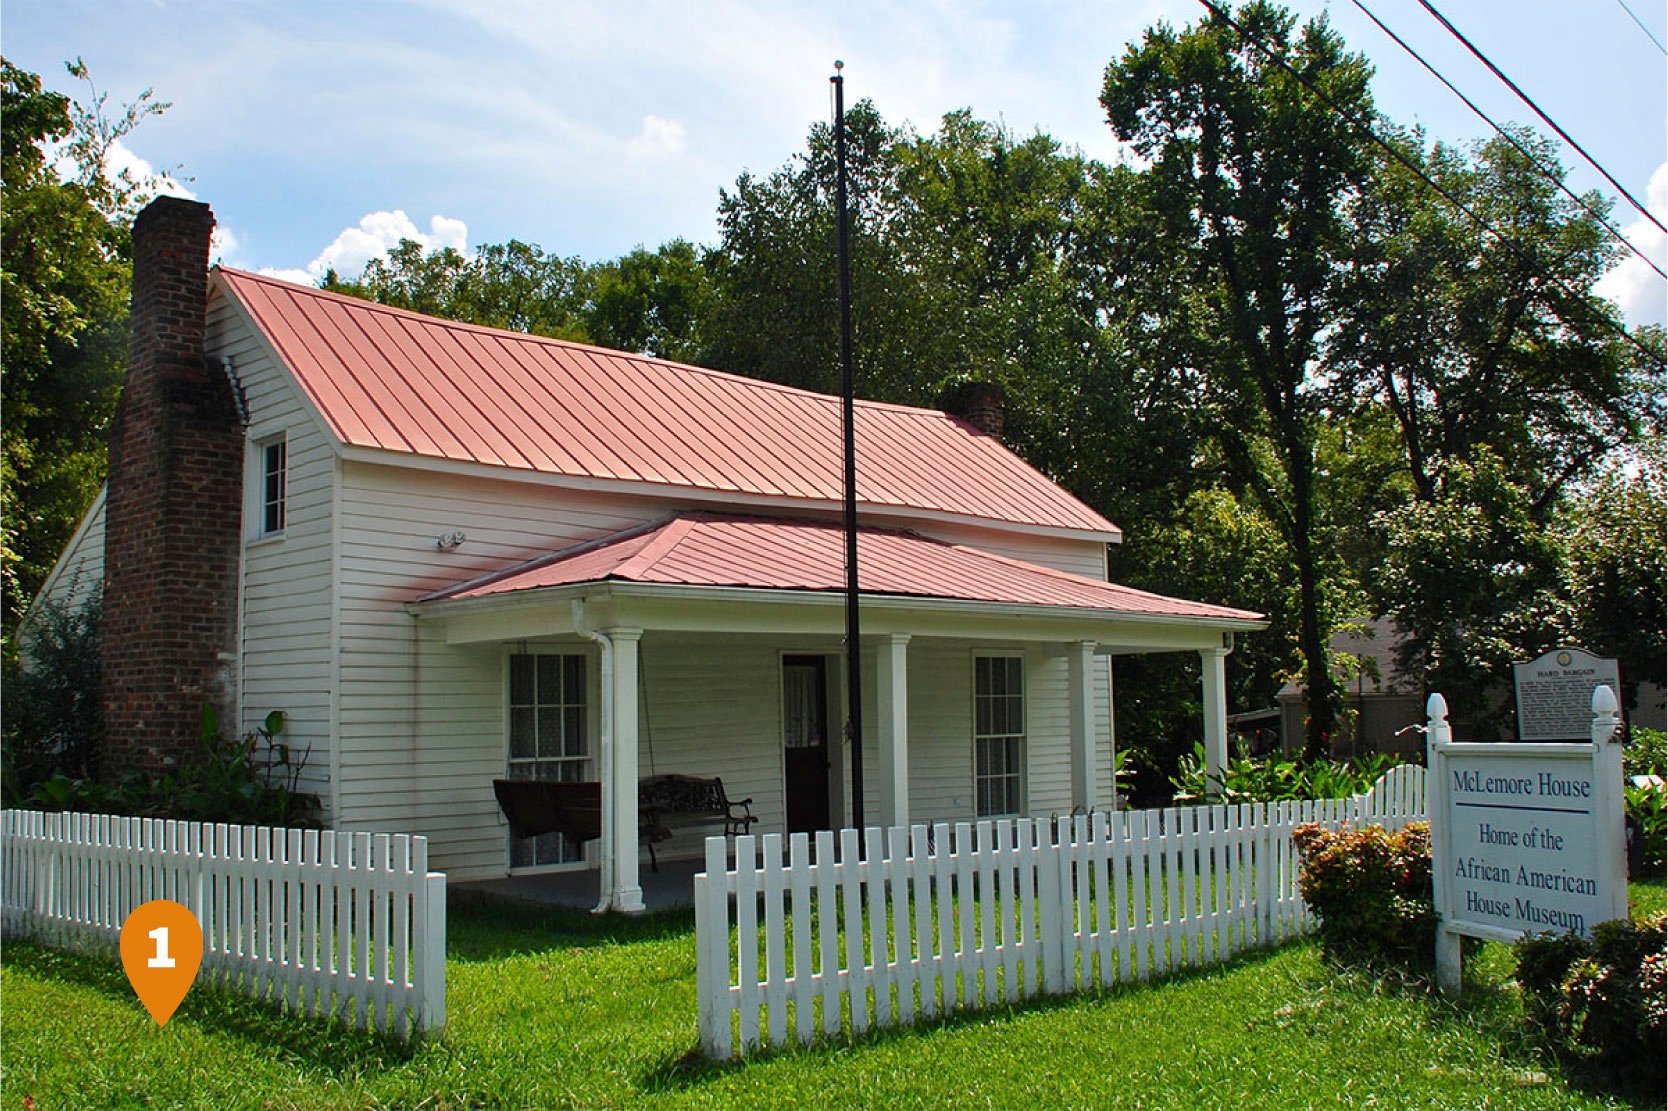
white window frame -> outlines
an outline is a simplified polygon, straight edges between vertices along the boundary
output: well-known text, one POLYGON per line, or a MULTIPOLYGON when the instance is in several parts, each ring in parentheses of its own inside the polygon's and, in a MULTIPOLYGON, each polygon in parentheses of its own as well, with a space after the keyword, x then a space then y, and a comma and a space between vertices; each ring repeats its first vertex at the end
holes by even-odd
MULTIPOLYGON (((595 654, 583 647, 566 645, 529 645, 524 649, 506 649, 503 655, 503 762, 505 778, 535 778, 538 766, 570 766, 575 770, 563 779, 593 779, 595 706, 599 691, 595 654), (539 711, 548 711, 560 719, 574 709, 580 710, 580 753, 551 756, 516 756, 514 744, 517 710, 532 710, 536 752, 539 711), (565 679, 558 678, 559 696, 553 701, 544 700, 537 689, 538 659, 551 656, 561 661, 573 656, 582 661, 581 703, 568 702, 565 679), (524 657, 533 659, 535 689, 532 703, 522 704, 515 699, 514 660, 524 657)), ((583 869, 586 865, 584 849, 568 845, 559 833, 537 837, 532 863, 516 863, 519 841, 506 829, 506 865, 513 874, 532 874, 583 869)), ((566 670, 562 662, 557 663, 559 677, 566 670)))
POLYGON ((251 540, 275 540, 284 537, 287 528, 290 469, 287 432, 281 431, 251 441, 248 492, 249 535, 251 540), (269 458, 274 449, 282 451, 282 465, 277 474, 278 486, 275 499, 268 487, 273 474, 269 470, 269 458), (268 510, 277 507, 278 518, 277 527, 268 527, 268 510))
MULTIPOLYGON (((971 668, 972 796, 976 816, 997 818, 1022 816, 1026 811, 1028 802, 1027 762, 1028 710, 1025 656, 1019 651, 979 650, 974 653, 971 668), (989 660, 1011 661, 1017 673, 1017 691, 980 692, 981 662, 989 660), (1013 731, 1011 719, 1002 723, 1009 728, 982 728, 981 700, 1018 699, 1018 731, 1013 731), (1011 785, 1013 809, 987 809, 984 804, 983 783, 999 779, 1011 785), (993 774, 981 773, 981 751, 986 745, 999 745, 1009 750, 1005 764, 1014 764, 1014 770, 993 774)), ((1004 794, 1008 794, 1009 786, 1004 786, 1004 794)))

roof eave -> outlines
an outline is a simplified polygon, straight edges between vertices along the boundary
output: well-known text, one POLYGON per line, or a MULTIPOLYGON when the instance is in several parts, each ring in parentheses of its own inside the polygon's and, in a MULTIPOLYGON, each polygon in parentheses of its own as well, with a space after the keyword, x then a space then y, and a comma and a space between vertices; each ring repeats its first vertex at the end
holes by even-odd
MULTIPOLYGON (((530 588, 467 598, 445 598, 408 602, 405 609, 419 617, 445 617, 463 613, 480 614, 567 601, 602 589, 617 597, 666 598, 746 604, 799 604, 819 606, 843 606, 844 592, 795 589, 627 582, 605 579, 530 588)), ((919 609, 937 612, 970 613, 993 612, 1004 617, 1039 618, 1075 617, 1113 623, 1138 623, 1218 629, 1229 632, 1253 632, 1268 628, 1269 621, 1259 616, 1149 614, 1073 606, 1057 606, 916 595, 862 593, 862 605, 895 610, 919 609)))

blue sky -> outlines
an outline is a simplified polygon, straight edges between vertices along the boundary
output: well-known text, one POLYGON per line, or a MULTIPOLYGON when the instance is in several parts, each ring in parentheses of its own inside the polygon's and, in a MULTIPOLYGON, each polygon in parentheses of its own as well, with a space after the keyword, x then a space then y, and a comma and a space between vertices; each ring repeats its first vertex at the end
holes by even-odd
MULTIPOLYGON (((768 173, 801 148, 809 125, 828 116, 831 61, 845 59, 848 98, 872 97, 886 118, 930 130, 943 113, 963 106, 1025 134, 1039 128, 1099 159, 1119 156, 1096 102, 1105 65, 1155 21, 1192 22, 1205 10, 1194 0, 1152 0, 813 4, 756 0, 591 3, 530 0, 122 0, 6 0, 0 50, 53 87, 78 93, 62 62, 79 55, 114 102, 151 87, 174 107, 131 137, 131 157, 187 175, 186 188, 215 207, 227 264, 303 277, 331 263, 350 273, 403 234, 462 247, 516 237, 559 253, 597 260, 677 236, 712 243, 717 194, 744 169, 768 173)), ((1438 6, 1643 202, 1668 224, 1668 89, 1664 56, 1616 0, 1448 0, 1438 6)), ((1327 12, 1349 42, 1378 66, 1375 95, 1391 117, 1456 142, 1484 137, 1488 127, 1366 20, 1351 0, 1297 0, 1299 13, 1327 12)), ((1531 114, 1412 0, 1363 0, 1496 119, 1528 121, 1531 114)), ((1668 291, 1641 263, 1617 270, 1602 287, 1635 321, 1664 320, 1668 291)), ((1618 198, 1614 221, 1662 264, 1665 238, 1618 198)), ((1626 0, 1659 40, 1668 41, 1661 3, 1626 0)), ((1571 151, 1577 188, 1609 188, 1571 151)))

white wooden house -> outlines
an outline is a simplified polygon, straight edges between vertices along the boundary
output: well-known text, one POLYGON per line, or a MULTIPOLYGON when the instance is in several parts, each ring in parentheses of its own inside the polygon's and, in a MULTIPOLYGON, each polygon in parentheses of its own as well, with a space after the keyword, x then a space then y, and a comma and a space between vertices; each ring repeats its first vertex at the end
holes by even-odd
MULTIPOLYGON (((201 365, 223 374, 239 401, 243 451, 234 644, 222 652, 228 701, 248 729, 274 708, 287 714, 290 742, 311 749, 308 778, 332 827, 427 834, 435 865, 464 880, 523 870, 602 866, 603 901, 619 909, 640 908, 635 781, 650 772, 722 777, 731 797, 751 796, 761 832, 845 825, 851 757, 841 739, 843 623, 838 399, 661 360, 439 320, 232 270, 207 273, 201 365), (611 810, 600 841, 579 861, 561 838, 511 839, 490 784, 506 776, 602 779, 611 810)), ((1114 737, 1111 659, 1134 652, 1197 652, 1203 660, 1206 730, 1213 755, 1225 752, 1224 661, 1235 633, 1263 627, 1257 614, 1138 592, 1106 582, 1106 549, 1119 530, 1006 450, 998 437, 944 412, 860 402, 857 406, 867 824, 1061 812, 1109 804, 1114 737)), ((106 576, 102 494, 43 592, 61 600, 106 576)), ((140 243, 135 312, 153 281, 140 243)), ((697 849, 693 837, 660 850, 697 849)))

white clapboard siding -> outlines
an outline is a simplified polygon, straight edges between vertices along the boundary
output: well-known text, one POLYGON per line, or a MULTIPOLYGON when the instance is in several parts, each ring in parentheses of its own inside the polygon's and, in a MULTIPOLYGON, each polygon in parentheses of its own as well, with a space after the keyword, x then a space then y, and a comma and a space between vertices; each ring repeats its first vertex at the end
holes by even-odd
POLYGON ((92 503, 85 512, 70 539, 20 623, 18 634, 26 667, 34 636, 38 635, 38 623, 44 616, 44 607, 52 606, 67 614, 77 613, 94 593, 101 591, 104 575, 104 550, 106 489, 101 486, 92 503))
POLYGON ((83 814, 0 811, 0 922, 6 935, 115 954, 122 924, 137 905, 155 899, 170 899, 191 909, 204 933, 204 954, 199 978, 306 1015, 329 1016, 403 1037, 440 1028, 445 1022, 445 875, 427 870, 428 848, 425 837, 242 826, 83 814))
POLYGON ((1098 987, 1231 958, 1244 948, 1272 946, 1312 929, 1314 920, 1299 894, 1291 832, 1302 823, 1402 826, 1425 817, 1424 768, 1406 765, 1390 770, 1362 797, 1296 803, 1223 805, 1026 819, 831 832, 736 837, 733 863, 723 836, 706 840, 706 870, 695 877, 699 1030, 703 1053, 719 1059, 869 1028, 905 1025, 946 1012, 1098 987))
MULTIPOLYGON (((247 438, 251 445, 283 434, 287 450, 285 530, 279 537, 257 537, 254 515, 246 516, 241 589, 238 675, 242 733, 257 728, 274 709, 285 713, 284 742, 306 760, 297 787, 320 797, 327 821, 336 822, 329 776, 332 765, 332 702, 331 647, 335 597, 332 576, 334 450, 320 421, 267 342, 247 322, 239 308, 227 297, 215 296, 208 305, 204 347, 215 363, 229 358, 248 417, 247 438)), ((251 450, 246 454, 245 497, 252 498, 261 478, 251 450)))

